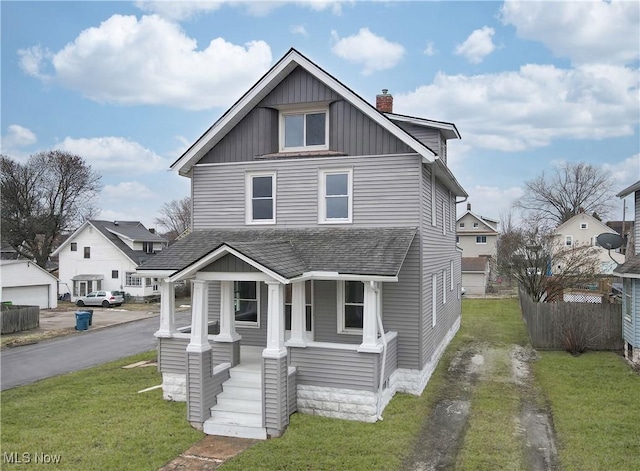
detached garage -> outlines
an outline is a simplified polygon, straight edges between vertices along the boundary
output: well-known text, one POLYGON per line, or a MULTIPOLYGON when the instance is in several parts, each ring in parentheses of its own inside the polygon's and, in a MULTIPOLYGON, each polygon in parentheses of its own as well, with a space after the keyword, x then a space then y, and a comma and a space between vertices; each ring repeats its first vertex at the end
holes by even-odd
POLYGON ((0 285, 1 291, 0 298, 2 302, 11 302, 15 305, 37 305, 42 309, 57 307, 58 279, 40 267, 34 262, 26 260, 0 260, 0 285))

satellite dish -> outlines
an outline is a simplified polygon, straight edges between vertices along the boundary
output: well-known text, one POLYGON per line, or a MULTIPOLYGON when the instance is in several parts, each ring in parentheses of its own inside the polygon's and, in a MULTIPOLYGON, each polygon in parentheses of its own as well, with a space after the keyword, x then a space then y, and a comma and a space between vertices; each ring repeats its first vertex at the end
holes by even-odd
POLYGON ((623 244, 624 240, 619 234, 611 233, 603 233, 598 235, 596 239, 599 245, 604 248, 609 250, 614 249, 620 248, 623 244))

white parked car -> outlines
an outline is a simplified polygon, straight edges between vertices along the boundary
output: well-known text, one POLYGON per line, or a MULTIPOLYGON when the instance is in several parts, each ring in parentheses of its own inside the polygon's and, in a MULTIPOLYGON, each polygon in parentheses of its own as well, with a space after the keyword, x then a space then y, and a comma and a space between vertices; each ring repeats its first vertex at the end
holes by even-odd
POLYGON ((122 295, 117 295, 110 291, 94 291, 85 296, 79 297, 76 302, 76 305, 80 307, 85 306, 101 306, 106 308, 114 306, 119 306, 125 301, 122 295))

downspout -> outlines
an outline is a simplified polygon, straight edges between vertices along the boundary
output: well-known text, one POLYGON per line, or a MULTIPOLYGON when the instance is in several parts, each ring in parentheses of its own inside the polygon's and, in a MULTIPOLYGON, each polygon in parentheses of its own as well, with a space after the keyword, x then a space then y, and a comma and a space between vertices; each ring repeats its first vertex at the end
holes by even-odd
POLYGON ((381 316, 381 306, 378 306, 379 295, 378 297, 379 290, 374 281, 370 281, 371 288, 376 294, 376 315, 379 329, 383 344, 382 361, 380 370, 379 387, 377 398, 377 406, 376 411, 378 420, 384 420, 381 414, 382 410, 382 398, 384 381, 385 367, 386 363, 387 345, 386 335, 385 334, 381 316))

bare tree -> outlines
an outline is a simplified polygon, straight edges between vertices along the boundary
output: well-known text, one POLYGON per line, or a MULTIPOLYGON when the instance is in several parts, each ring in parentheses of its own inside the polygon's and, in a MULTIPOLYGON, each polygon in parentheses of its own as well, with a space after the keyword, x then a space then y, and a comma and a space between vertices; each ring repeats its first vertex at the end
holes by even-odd
POLYGON ((50 254, 53 250, 61 235, 69 231, 96 212, 96 199, 101 189, 101 177, 79 156, 60 151, 49 151, 32 155, 25 164, 21 164, 4 155, 0 157, 1 174, 2 232, 2 240, 15 248, 20 255, 35 260, 39 266, 45 267, 50 254))
POLYGON ((599 272, 599 263, 596 247, 575 245, 568 248, 560 244, 553 234, 536 228, 528 227, 520 227, 511 232, 508 239, 503 239, 503 244, 501 248, 503 255, 499 260, 499 269, 509 274, 516 279, 535 302, 548 301, 554 301, 562 298, 564 290, 580 284, 594 281, 597 277, 599 272))
POLYGON ((178 200, 173 200, 168 203, 165 203, 159 211, 160 216, 155 219, 156 224, 166 229, 166 236, 170 241, 174 240, 187 229, 191 226, 191 197, 186 197, 178 200))
POLYGON ((525 194, 514 204, 523 211, 526 217, 540 225, 544 224, 554 227, 565 222, 580 212, 595 213, 601 218, 607 215, 612 209, 612 184, 611 177, 603 171, 588 164, 582 163, 567 162, 557 167, 551 176, 544 173, 532 180, 525 182, 525 194))

